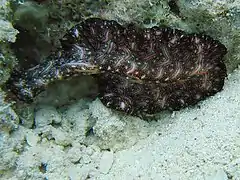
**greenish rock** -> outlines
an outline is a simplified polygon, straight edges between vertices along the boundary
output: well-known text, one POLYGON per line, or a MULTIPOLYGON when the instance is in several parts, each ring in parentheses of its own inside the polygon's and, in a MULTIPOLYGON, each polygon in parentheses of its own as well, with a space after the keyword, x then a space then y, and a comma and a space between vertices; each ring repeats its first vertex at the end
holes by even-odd
POLYGON ((11 9, 9 8, 10 2, 9 0, 1 0, 0 3, 0 18, 3 19, 8 19, 6 18, 10 16, 11 9))
POLYGON ((18 32, 17 30, 13 28, 12 24, 8 21, 7 21, 0 19, 0 42, 3 41, 11 42, 15 42, 16 38, 16 36, 18 32))
POLYGON ((16 29, 14 29, 11 23, 11 22, 7 21, 9 20, 11 16, 10 16, 12 11, 11 10, 10 5, 10 1, 8 0, 1 0, 0 3, 0 42, 15 42, 16 38, 16 36, 18 32, 16 29))
MULTIPOLYGON (((17 63, 17 61, 10 48, 9 49, 9 45, 5 43, 6 44, 0 43, 0 86, 4 84, 8 79, 13 68, 17 63)), ((0 31, 1 33, 1 29, 0 31)))
POLYGON ((19 131, 14 131, 10 134, 2 133, 1 129, 0 132, 0 157, 1 161, 0 166, 0 179, 10 179, 11 175, 12 177, 12 172, 15 167, 16 169, 16 166, 17 160, 22 151, 23 151, 25 142, 25 133, 24 129, 20 127, 18 130, 19 131))
POLYGON ((2 85, 9 77, 11 70, 16 64, 16 59, 12 53, 12 52, 9 47, 8 43, 11 42, 15 42, 18 31, 13 27, 11 22, 9 20, 12 12, 10 8, 10 4, 8 0, 1 0, 0 3, 0 85, 2 85))
POLYGON ((48 18, 48 12, 47 8, 41 5, 36 3, 33 1, 28 1, 24 3, 19 5, 18 6, 15 11, 13 17, 13 22, 19 26, 31 32, 31 31, 35 31, 37 30, 41 31, 43 29, 47 22, 48 18))
MULTIPOLYGON (((1 0, 0 3, 0 86, 1 86, 6 82, 10 75, 10 73, 12 69, 16 64, 16 59, 14 55, 13 55, 8 43, 10 42, 14 42, 16 38, 17 30, 13 28, 12 24, 8 20, 11 14, 11 11, 9 1, 5 0, 1 0)), ((13 103, 9 103, 5 101, 5 95, 6 97, 5 91, 4 93, 0 87, 0 133, 5 132, 9 133, 17 128, 19 123, 19 119, 17 115, 11 107, 13 103)))
POLYGON ((21 122, 21 125, 27 128, 32 129, 34 125, 34 106, 26 105, 27 104, 22 104, 18 103, 20 104, 15 104, 15 105, 14 109, 19 118, 21 122))
POLYGON ((0 133, 3 132, 7 132, 7 133, 17 129, 18 127, 19 119, 17 115, 13 110, 11 107, 12 104, 8 103, 4 101, 5 97, 5 93, 0 89, 0 133))
POLYGON ((235 0, 216 1, 201 0, 203 1, 195 0, 179 0, 178 5, 182 16, 190 28, 192 32, 202 33, 207 34, 219 40, 227 47, 228 51, 226 58, 227 67, 230 73, 236 68, 240 62, 240 35, 239 37, 240 31, 240 5, 239 1, 235 0))
POLYGON ((187 28, 187 25, 183 22, 179 16, 178 16, 173 12, 172 12, 167 0, 158 1, 142 0, 144 1, 132 0, 114 0, 116 1, 111 1, 109 2, 109 6, 106 7, 106 11, 104 13, 103 11, 103 16, 109 19, 114 19, 122 23, 135 23, 143 25, 146 27, 150 27, 156 25, 162 25, 176 27, 187 28))

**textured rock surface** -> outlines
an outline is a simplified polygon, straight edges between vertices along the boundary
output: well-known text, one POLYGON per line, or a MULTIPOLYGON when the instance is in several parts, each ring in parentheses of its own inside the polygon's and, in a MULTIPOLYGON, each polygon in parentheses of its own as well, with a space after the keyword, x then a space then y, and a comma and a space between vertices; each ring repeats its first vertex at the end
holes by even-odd
POLYGON ((8 103, 4 101, 5 97, 5 93, 0 89, 0 134, 3 131, 9 132, 10 131, 17 129, 19 121, 19 117, 18 116, 11 107, 11 104, 8 103))
POLYGON ((90 110, 92 115, 96 120, 96 122, 92 128, 94 137, 93 137, 98 145, 102 149, 110 149, 115 151, 129 147, 135 144, 139 140, 144 138, 148 136, 154 128, 154 124, 150 124, 147 122, 139 118, 123 115, 119 115, 111 111, 107 108, 98 100, 95 100, 90 106, 90 110))
POLYGON ((57 124, 61 123, 61 117, 55 108, 50 106, 45 106, 43 107, 39 107, 37 111, 36 110, 35 119, 35 124, 36 128, 44 127, 48 125, 53 123, 57 124))
POLYGON ((13 55, 7 43, 11 42, 15 42, 18 31, 17 30, 13 28, 12 24, 8 21, 9 19, 9 14, 13 13, 12 12, 10 8, 10 2, 7 0, 1 0, 0 3, 0 85, 2 85, 9 77, 10 71, 11 73, 11 69, 16 63, 16 59, 13 55))
POLYGON ((16 60, 11 51, 7 43, 12 42, 14 42, 16 38, 17 30, 13 28, 12 24, 9 22, 7 18, 11 12, 11 10, 9 6, 9 2, 6 0, 1 0, 0 3, 0 136, 2 131, 8 131, 6 132, 12 131, 12 130, 17 128, 19 122, 19 118, 11 107, 12 104, 5 101, 6 94, 3 92, 1 86, 6 82, 9 77, 11 70, 12 66, 13 68, 16 63, 16 60))

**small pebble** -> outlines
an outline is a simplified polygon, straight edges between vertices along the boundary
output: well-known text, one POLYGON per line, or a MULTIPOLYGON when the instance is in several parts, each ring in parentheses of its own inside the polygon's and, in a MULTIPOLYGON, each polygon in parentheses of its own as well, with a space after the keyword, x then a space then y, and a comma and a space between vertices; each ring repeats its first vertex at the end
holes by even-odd
POLYGON ((99 171, 104 174, 107 174, 111 168, 113 163, 114 157, 113 152, 111 151, 104 151, 101 158, 100 162, 99 171))
POLYGON ((215 172, 212 176, 207 177, 206 180, 228 180, 228 179, 227 175, 223 169, 219 169, 219 170, 215 172))
POLYGON ((85 164, 89 164, 91 162, 91 158, 87 155, 85 154, 82 156, 81 163, 85 164))
POLYGON ((80 149, 77 147, 72 147, 68 152, 68 159, 73 163, 74 163, 78 162, 81 157, 82 153, 80 149))
POLYGON ((52 136, 55 140, 55 143, 59 145, 65 146, 69 146, 67 145, 71 144, 71 137, 69 137, 67 133, 61 129, 59 128, 52 128, 51 130, 52 136))
POLYGON ((28 145, 33 147, 36 146, 39 140, 39 136, 32 132, 28 132, 26 135, 26 140, 28 144, 28 145))
POLYGON ((45 106, 40 109, 38 110, 37 111, 35 115, 35 124, 37 128, 40 128, 48 125, 54 122, 55 123, 60 123, 61 121, 61 117, 60 115, 54 107, 49 106, 45 106))

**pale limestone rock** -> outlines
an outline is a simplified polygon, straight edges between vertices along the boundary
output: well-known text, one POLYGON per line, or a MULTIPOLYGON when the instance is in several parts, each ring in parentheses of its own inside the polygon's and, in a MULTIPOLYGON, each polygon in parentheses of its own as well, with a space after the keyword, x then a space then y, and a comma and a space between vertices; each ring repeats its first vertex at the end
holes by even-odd
POLYGON ((40 139, 38 135, 31 131, 30 131, 26 133, 26 140, 29 146, 36 146, 38 142, 40 139))
POLYGON ((60 123, 61 121, 61 117, 57 111, 56 108, 55 108, 51 106, 44 106, 37 110, 36 114, 35 115, 35 126, 38 128, 46 126, 52 123, 60 123))
POLYGON ((114 160, 114 156, 112 151, 104 151, 100 160, 99 171, 104 174, 107 174, 111 168, 114 160))

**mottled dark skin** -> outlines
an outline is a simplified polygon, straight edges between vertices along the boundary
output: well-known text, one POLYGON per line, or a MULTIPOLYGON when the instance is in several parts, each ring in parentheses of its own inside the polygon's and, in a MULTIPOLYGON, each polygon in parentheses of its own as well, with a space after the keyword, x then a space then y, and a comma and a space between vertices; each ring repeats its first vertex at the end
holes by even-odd
POLYGON ((49 56, 45 63, 39 65, 25 72, 21 72, 21 77, 17 76, 13 74, 9 82, 10 89, 21 99, 27 101, 32 101, 35 96, 45 89, 48 84, 56 80, 65 79, 84 74, 89 75, 96 74, 99 84, 99 99, 108 107, 131 114, 136 115, 145 113, 152 114, 165 110, 177 110, 184 107, 195 104, 201 100, 218 92, 222 89, 226 75, 226 69, 223 58, 227 51, 225 47, 219 42, 206 35, 187 34, 183 31, 166 28, 155 27, 147 29, 142 29, 132 25, 121 26, 117 22, 93 18, 87 20, 72 28, 62 39, 62 49, 55 53, 49 56))

